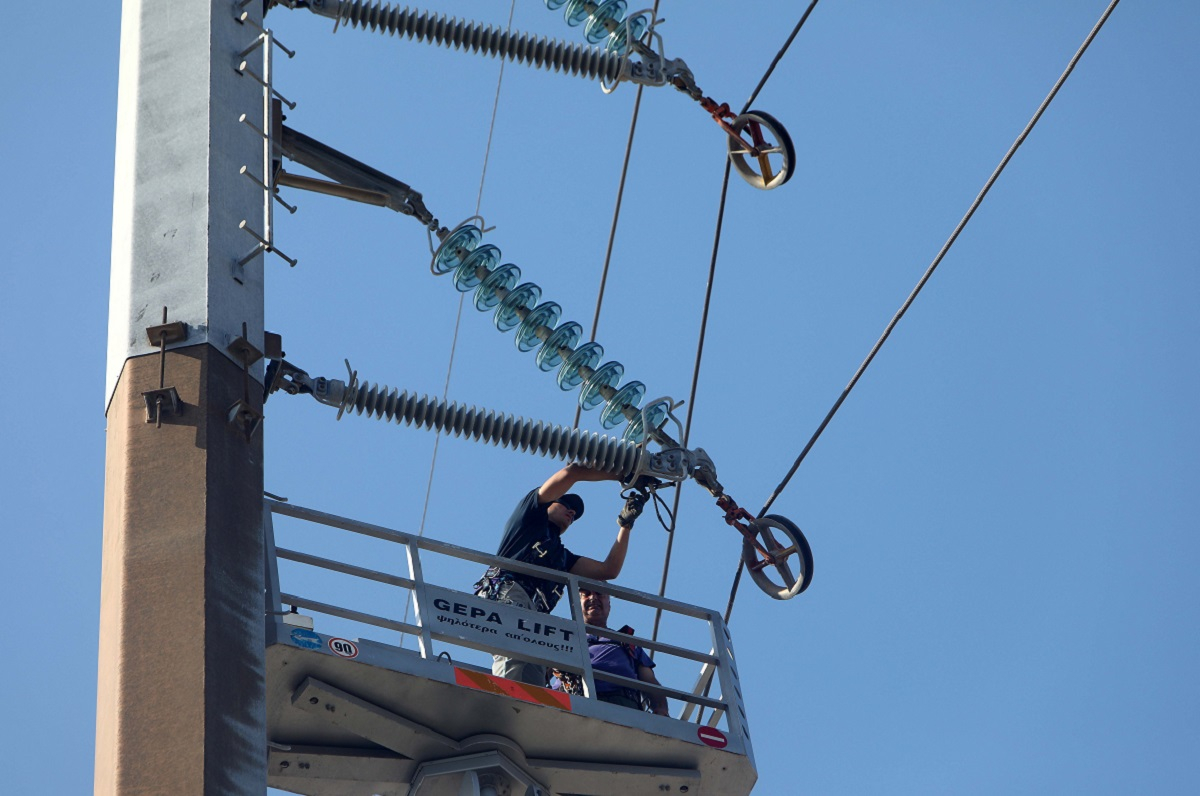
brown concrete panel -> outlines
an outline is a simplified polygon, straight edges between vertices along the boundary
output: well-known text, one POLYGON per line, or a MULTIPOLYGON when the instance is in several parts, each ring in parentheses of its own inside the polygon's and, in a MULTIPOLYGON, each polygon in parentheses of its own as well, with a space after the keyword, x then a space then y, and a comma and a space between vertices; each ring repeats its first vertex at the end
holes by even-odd
MULTIPOLYGON (((264 637, 261 514, 262 466, 261 430, 250 442, 225 420, 229 408, 244 395, 242 370, 207 344, 167 352, 166 386, 175 386, 184 404, 180 415, 164 414, 161 429, 148 422, 142 391, 159 388, 159 358, 154 355, 127 360, 108 411, 98 687, 95 791, 99 794, 169 794, 264 793, 265 787, 264 637)), ((251 405, 261 410, 261 388, 251 381, 248 394, 251 405)))

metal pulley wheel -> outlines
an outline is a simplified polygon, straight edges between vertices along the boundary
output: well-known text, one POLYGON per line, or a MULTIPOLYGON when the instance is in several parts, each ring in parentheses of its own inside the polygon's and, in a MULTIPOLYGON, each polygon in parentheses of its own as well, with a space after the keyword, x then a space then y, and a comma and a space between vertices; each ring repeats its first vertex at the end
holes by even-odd
POLYGON ((813 556, 807 540, 796 525, 783 516, 767 514, 749 523, 754 537, 746 536, 743 545, 743 558, 751 577, 759 588, 773 598, 781 600, 789 599, 804 591, 811 582, 813 571, 813 556))
POLYGON ((781 186, 790 179, 796 158, 793 144, 786 130, 780 122, 770 115, 761 111, 752 110, 734 118, 730 125, 737 136, 728 136, 727 143, 729 154, 733 167, 742 178, 756 188, 767 190, 781 186))

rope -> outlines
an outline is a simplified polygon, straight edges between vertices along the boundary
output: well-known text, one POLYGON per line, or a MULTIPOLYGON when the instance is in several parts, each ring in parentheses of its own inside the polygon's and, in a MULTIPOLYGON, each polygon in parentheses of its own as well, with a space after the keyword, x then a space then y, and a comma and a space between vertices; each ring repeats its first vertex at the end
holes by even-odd
MULTIPOLYGON (((762 516, 786 487, 802 462, 848 396, 893 330, 939 265, 1016 152, 1026 139, 1115 8, 1120 0, 1112 0, 1083 42, 1019 136, 1013 143, 950 236, 905 301, 889 323, 882 334, 808 442, 784 478, 768 498, 758 516, 762 516)), ((740 562, 724 619, 728 622, 744 562, 740 562)))
MULTIPOLYGON (((681 445, 687 447, 695 405, 695 400, 706 334, 706 330, 711 302, 731 168, 730 161, 726 158, 713 244, 702 312, 697 348, 688 400, 683 437, 681 445)), ((815 7, 819 0, 812 0, 789 36, 772 61, 743 107, 742 113, 749 109, 815 7)), ((677 490, 674 499, 672 519, 658 595, 662 597, 665 593, 673 547, 675 520, 677 516, 681 490, 677 490)), ((659 608, 655 613, 652 640, 657 641, 662 612, 659 608)))
MULTIPOLYGON (((506 61, 501 59, 497 85, 486 144, 475 212, 477 216, 480 211, 493 137, 506 61)), ((418 532, 418 537, 423 537, 440 443, 442 435, 439 430, 435 436, 430 468, 418 532)), ((447 401, 460 327, 461 317, 466 294, 460 294, 442 398, 447 401)), ((516 0, 512 0, 506 33, 511 31, 516 0)), ((411 602, 406 600, 405 607, 404 622, 408 621, 411 602)), ((402 632, 400 642, 403 647, 404 635, 402 632)))

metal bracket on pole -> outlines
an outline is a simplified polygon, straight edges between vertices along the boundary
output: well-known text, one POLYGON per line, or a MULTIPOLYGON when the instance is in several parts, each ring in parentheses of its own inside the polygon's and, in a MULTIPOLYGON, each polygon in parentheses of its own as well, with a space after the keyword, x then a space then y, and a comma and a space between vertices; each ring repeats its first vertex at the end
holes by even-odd
POLYGON ((266 358, 270 360, 282 360, 285 354, 282 348, 282 339, 281 335, 264 330, 264 345, 266 358))
POLYGON ((146 327, 147 336, 152 344, 159 345, 173 344, 187 339, 187 325, 181 321, 167 323, 164 319, 164 324, 146 327))
POLYGON ((142 393, 146 404, 147 418, 146 423, 155 423, 157 427, 161 427, 161 421, 164 410, 173 415, 179 415, 182 410, 182 402, 175 386, 146 391, 142 393))
POLYGON ((263 358, 262 352, 247 340, 247 325, 243 323, 242 335, 231 342, 226 349, 233 357, 242 363, 243 371, 243 396, 230 407, 227 413, 228 422, 240 430, 248 443, 260 426, 264 417, 263 413, 252 406, 249 401, 249 367, 263 358))
POLYGON ((245 324, 243 324, 243 335, 236 338, 227 346, 227 351, 247 368, 263 358, 263 353, 252 344, 248 340, 245 336, 245 324))
POLYGON ((230 407, 227 417, 229 423, 241 431, 247 442, 251 440, 260 426, 264 416, 243 399, 239 399, 230 407))
POLYGON ((159 345, 160 363, 160 376, 158 389, 144 391, 142 395, 146 403, 147 423, 154 422, 157 428, 161 428, 162 416, 164 407, 173 415, 181 414, 182 402, 175 386, 165 386, 165 349, 167 344, 183 341, 187 339, 187 325, 181 321, 167 323, 167 307, 163 306, 163 324, 146 327, 147 335, 151 343, 159 345))
POLYGON ((399 213, 413 217, 432 231, 439 230, 439 222, 425 206, 422 195, 410 186, 325 144, 286 126, 282 126, 279 141, 282 154, 291 160, 319 173, 333 181, 329 182, 287 173, 281 171, 277 184, 336 196, 387 208, 399 213))

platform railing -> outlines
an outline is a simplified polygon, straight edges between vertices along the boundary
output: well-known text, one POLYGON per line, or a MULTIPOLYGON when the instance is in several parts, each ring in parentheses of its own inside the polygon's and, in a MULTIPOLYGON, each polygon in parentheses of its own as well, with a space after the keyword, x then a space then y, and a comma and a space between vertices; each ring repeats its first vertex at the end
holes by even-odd
POLYGON ((684 703, 676 718, 715 727, 723 716, 729 733, 749 744, 749 735, 731 638, 719 612, 613 584, 593 580, 529 564, 268 498, 264 500, 266 611, 269 620, 279 619, 287 606, 415 636, 421 658, 434 659, 433 641, 522 659, 581 675, 586 696, 594 695, 596 679, 684 703), (572 617, 566 619, 481 599, 473 594, 427 581, 422 567, 422 553, 433 553, 489 567, 494 566, 563 584, 572 617), (282 592, 277 564, 280 559, 412 591, 416 609, 414 623, 305 597, 299 590, 282 592), (275 546, 273 515, 280 515, 401 545, 407 553, 408 573, 402 576, 275 546), (585 624, 578 601, 580 587, 649 608, 706 622, 711 642, 706 650, 695 650, 585 624), (593 671, 585 639, 588 632, 696 663, 701 667, 693 690, 686 691, 593 671), (706 695, 714 678, 720 690, 717 697, 706 695), (554 642, 532 637, 549 633, 554 642), (497 632, 505 628, 520 628, 519 632, 497 632))

